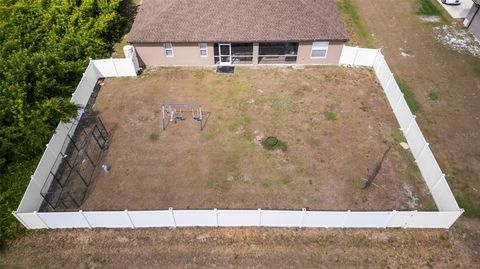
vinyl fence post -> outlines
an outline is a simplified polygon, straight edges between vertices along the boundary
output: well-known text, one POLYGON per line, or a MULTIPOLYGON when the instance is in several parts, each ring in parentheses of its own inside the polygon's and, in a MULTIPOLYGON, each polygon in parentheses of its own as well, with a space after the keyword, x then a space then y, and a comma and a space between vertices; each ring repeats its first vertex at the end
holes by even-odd
POLYGON ((218 211, 217 208, 214 208, 214 212, 215 218, 216 227, 219 227, 218 215, 218 211))
MULTIPOLYGON (((54 151, 49 147, 49 144, 45 144, 47 145, 44 147, 46 147, 46 151, 50 152, 55 158, 57 157, 55 153, 56 152, 52 152, 54 151)), ((56 131, 55 133, 52 135, 56 135, 56 131)))
POLYGON ((430 191, 433 192, 434 192, 436 188, 440 183, 445 176, 445 175, 443 172, 437 180, 432 187, 430 191))
POLYGON ((374 58, 372 66, 375 71, 375 64, 379 54, 380 54, 380 49, 377 49, 377 52, 374 58))
POLYGON ((174 229, 175 228, 177 227, 176 222, 174 215, 173 209, 171 206, 168 210, 170 211, 171 218, 174 229))
POLYGON ((390 211, 389 217, 388 215, 387 219, 383 225, 383 229, 384 228, 386 229, 388 226, 395 213, 398 211, 394 210, 391 213, 390 211))
POLYGON ((42 184, 39 183, 33 175, 31 177, 31 181, 33 181, 37 186, 41 191, 43 187, 42 184))
POLYGON ((352 66, 355 66, 355 64, 357 57, 359 48, 360 47, 356 46, 355 54, 352 64, 352 66))
POLYGON ((36 217, 43 223, 41 224, 44 224, 47 229, 51 229, 50 228, 47 224, 41 217, 38 213, 39 212, 35 211, 33 212, 36 217))
POLYGON ((427 149, 429 147, 429 143, 427 142, 421 150, 417 155, 416 157, 415 155, 415 160, 418 160, 423 154, 427 149))
POLYGON ((404 94, 402 92, 398 99, 393 109, 394 114, 396 114, 398 108, 402 99, 404 98, 404 94))
POLYGON ((391 83, 394 79, 394 75, 392 72, 387 83, 384 89, 384 91, 386 94, 391 83))
POLYGON ((12 214, 18 221, 28 229, 31 229, 31 227, 19 216, 17 214, 14 210, 12 213, 12 214))
POLYGON ((133 222, 129 214, 127 209, 125 209, 124 212, 125 212, 128 219, 130 223, 132 229, 136 228, 135 227, 133 222))
POLYGON ((408 219, 404 224, 403 227, 405 229, 407 228, 409 224, 409 220, 412 219, 417 212, 417 210, 413 210, 415 211, 411 211, 410 217, 408 219))
POLYGON ((110 58, 111 61, 114 69, 115 71, 116 76, 118 77, 119 75, 116 67, 115 62, 113 58, 110 58))
POLYGON ((79 210, 79 212, 85 221, 88 225, 89 229, 92 229, 92 226, 85 215, 84 214, 82 210, 79 210))
POLYGON ((351 211, 352 210, 347 210, 345 214, 344 218, 342 222, 342 227, 340 228, 345 228, 346 223, 348 216, 351 211))
POLYGON ((258 208, 257 213, 258 211, 258 222, 257 226, 260 227, 261 225, 261 208, 258 208))
POLYGON ((344 43, 342 46, 342 50, 340 55, 339 62, 338 64, 341 65, 343 65, 342 60, 342 56, 344 55, 345 49, 346 47, 344 43))
POLYGON ((301 215, 300 219, 299 228, 303 228, 304 217, 306 212, 306 208, 302 208, 301 215))
POLYGON ((416 120, 416 116, 414 114, 410 122, 405 130, 406 131, 403 131, 404 136, 407 136, 408 133, 411 128, 411 127, 415 121, 416 120))

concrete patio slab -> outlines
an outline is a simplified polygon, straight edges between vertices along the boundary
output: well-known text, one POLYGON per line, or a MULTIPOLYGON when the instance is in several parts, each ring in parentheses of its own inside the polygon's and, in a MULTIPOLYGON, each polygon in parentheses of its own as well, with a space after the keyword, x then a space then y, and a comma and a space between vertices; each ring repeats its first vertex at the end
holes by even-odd
POLYGON ((450 5, 442 4, 441 0, 437 0, 450 15, 452 18, 457 19, 462 19, 466 17, 470 9, 473 4, 472 0, 462 0, 460 5, 450 5))

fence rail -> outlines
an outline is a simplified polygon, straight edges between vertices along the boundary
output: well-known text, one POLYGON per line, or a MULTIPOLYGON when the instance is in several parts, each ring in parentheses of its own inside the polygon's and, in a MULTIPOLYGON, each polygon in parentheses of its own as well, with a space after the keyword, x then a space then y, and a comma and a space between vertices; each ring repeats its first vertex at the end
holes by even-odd
MULTIPOLYGON (((463 212, 459 207, 433 154, 405 100, 392 72, 379 49, 368 49, 344 46, 340 61, 340 65, 372 67, 385 93, 394 114, 407 141, 424 180, 433 197, 439 211, 320 211, 294 210, 225 210, 221 209, 203 210, 174 210, 118 211, 37 212, 42 202, 40 191, 47 178, 46 176, 54 164, 56 157, 61 150, 66 134, 77 127, 72 123, 60 123, 55 134, 50 141, 35 172, 19 207, 13 214, 28 229, 65 228, 135 228, 158 227, 193 227, 197 226, 218 227, 284 227, 367 228, 449 228, 460 216, 463 212)), ((73 103, 86 105, 98 79, 102 77, 115 76, 129 76, 135 73, 135 65, 124 59, 91 60, 72 98, 73 103)))
POLYGON ((449 187, 445 177, 416 121, 415 117, 412 113, 397 83, 393 74, 380 50, 374 49, 363 49, 355 47, 344 47, 341 59, 340 64, 345 65, 373 67, 375 73, 384 91, 397 120, 400 126, 400 129, 405 137, 419 169, 439 211, 461 211, 449 187))
POLYGON ((77 228, 138 228, 161 227, 194 227, 198 226, 209 227, 273 227, 328 228, 449 228, 460 215, 462 211, 446 212, 393 211, 337 211, 277 210, 219 210, 215 209, 209 210, 170 210, 132 211, 103 211, 49 212, 15 213, 16 217, 30 229, 77 228))
MULTIPOLYGON (((50 184, 53 177, 48 176, 51 171, 56 171, 55 165, 58 165, 57 158, 60 153, 65 153, 67 140, 67 135, 73 136, 77 126, 78 120, 73 120, 70 122, 60 122, 57 127, 52 137, 48 143, 40 161, 35 171, 19 206, 16 212, 32 212, 38 210, 43 202, 43 198, 40 193, 43 186, 50 184)), ((82 107, 86 106, 96 86, 98 79, 108 77, 136 76, 136 70, 133 59, 128 58, 123 59, 91 60, 88 65, 76 89, 71 98, 71 102, 82 107)), ((81 117, 82 111, 81 109, 78 114, 77 119, 81 117)))

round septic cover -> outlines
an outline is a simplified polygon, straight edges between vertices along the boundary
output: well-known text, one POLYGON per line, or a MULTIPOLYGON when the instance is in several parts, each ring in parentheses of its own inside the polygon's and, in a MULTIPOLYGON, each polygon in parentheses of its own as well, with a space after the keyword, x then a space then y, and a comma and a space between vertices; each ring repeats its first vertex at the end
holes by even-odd
POLYGON ((264 140, 266 141, 264 142, 270 146, 274 146, 278 143, 278 139, 275 137, 268 137, 264 140))

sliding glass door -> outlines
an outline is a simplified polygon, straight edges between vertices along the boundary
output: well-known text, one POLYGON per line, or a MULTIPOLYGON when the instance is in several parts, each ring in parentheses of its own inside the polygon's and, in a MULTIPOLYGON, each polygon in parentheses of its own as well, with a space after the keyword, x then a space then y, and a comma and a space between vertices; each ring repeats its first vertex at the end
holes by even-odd
POLYGON ((231 64, 231 44, 229 43, 222 43, 220 44, 219 45, 219 57, 220 61, 219 64, 223 65, 227 64, 227 65, 231 64))
POLYGON ((253 43, 214 43, 214 56, 215 64, 235 64, 233 65, 240 64, 253 64, 253 43))

